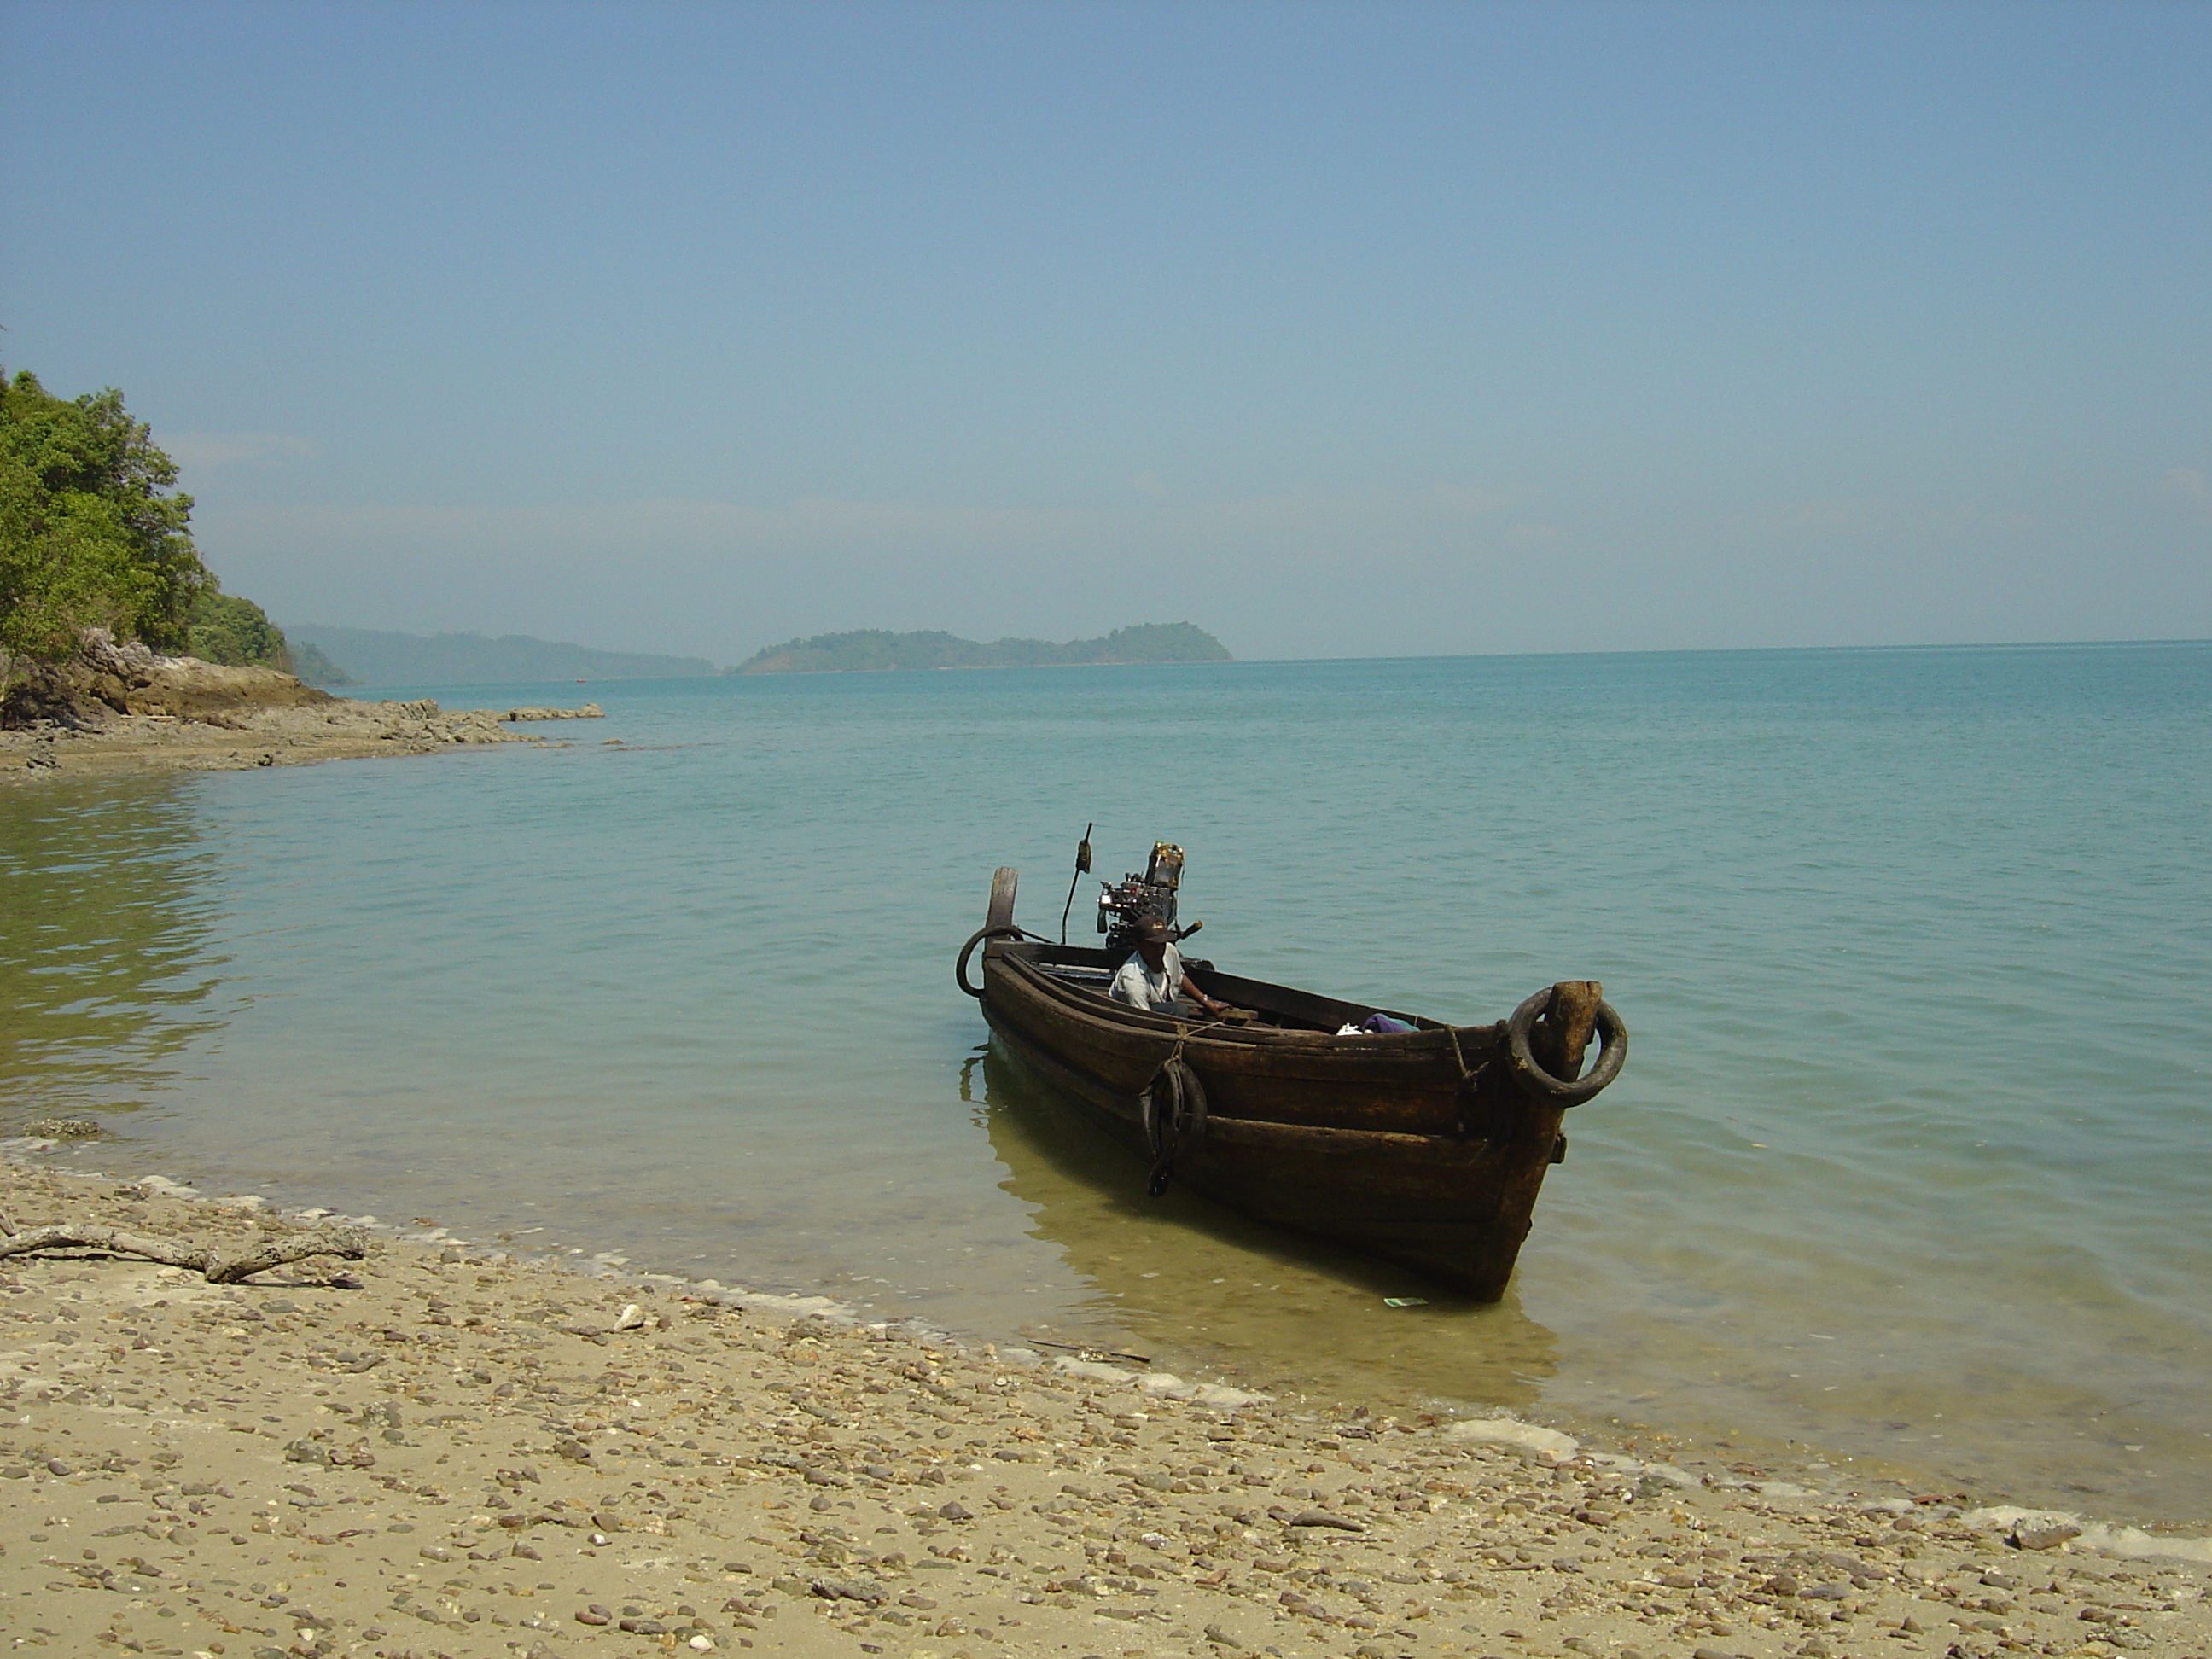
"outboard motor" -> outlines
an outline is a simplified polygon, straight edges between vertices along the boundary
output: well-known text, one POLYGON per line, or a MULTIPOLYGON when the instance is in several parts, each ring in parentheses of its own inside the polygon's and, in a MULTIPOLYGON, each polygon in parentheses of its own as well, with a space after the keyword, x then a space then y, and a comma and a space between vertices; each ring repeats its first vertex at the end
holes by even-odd
POLYGON ((1182 849, 1173 844, 1158 842, 1152 849, 1146 870, 1141 876, 1131 873, 1118 885, 1103 886, 1098 899, 1097 931, 1106 936, 1105 950, 1111 955, 1125 954, 1134 949, 1136 927, 1146 916, 1155 916, 1169 927, 1173 937, 1181 938, 1197 931, 1198 923, 1184 930, 1176 927, 1176 898, 1184 858, 1182 849))

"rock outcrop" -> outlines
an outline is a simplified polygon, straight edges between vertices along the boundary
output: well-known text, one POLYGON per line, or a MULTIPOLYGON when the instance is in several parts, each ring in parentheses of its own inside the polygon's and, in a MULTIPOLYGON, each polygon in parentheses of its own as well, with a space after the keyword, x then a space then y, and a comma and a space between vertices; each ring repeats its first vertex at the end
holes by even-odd
POLYGON ((604 712, 596 702, 588 702, 577 708, 533 707, 510 708, 499 718, 508 722, 526 722, 562 720, 604 718, 604 712))
POLYGON ((241 769, 442 750, 458 746, 546 741, 510 730, 512 721, 601 716, 599 708, 444 711, 434 700, 372 702, 338 698, 275 670, 212 665, 190 657, 164 657, 137 643, 118 645, 104 633, 94 633, 69 663, 15 676, 6 699, 7 720, 0 727, 0 783, 64 775, 241 769))
POLYGON ((105 629, 88 631, 76 656, 58 665, 17 668, 8 676, 10 689, 0 708, 0 726, 20 726, 44 720, 67 724, 101 724, 108 714, 199 717, 281 708, 324 707, 337 702, 331 694, 307 685, 291 675, 264 668, 223 666, 190 657, 165 657, 137 641, 118 644, 105 629))

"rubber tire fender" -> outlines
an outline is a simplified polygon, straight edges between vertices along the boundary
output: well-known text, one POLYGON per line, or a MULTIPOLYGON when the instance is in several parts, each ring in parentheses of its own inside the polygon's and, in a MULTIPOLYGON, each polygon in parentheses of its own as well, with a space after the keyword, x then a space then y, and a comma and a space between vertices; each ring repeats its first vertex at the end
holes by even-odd
POLYGON ((1146 1146, 1154 1164, 1147 1186, 1147 1196, 1157 1198, 1167 1189, 1176 1161, 1204 1139, 1208 1109, 1204 1085, 1194 1070, 1178 1057, 1169 1058, 1139 1100, 1141 1125, 1146 1146), (1164 1113, 1161 1094, 1164 1085, 1166 1091, 1164 1113))
POLYGON ((1022 930, 1011 926, 994 927, 988 926, 976 931, 963 945, 956 961, 956 980, 961 989, 971 997, 981 999, 985 994, 985 990, 970 983, 967 976, 968 963, 977 945, 991 937, 1020 937, 1022 930))
POLYGON ((1520 1084, 1531 1092, 1569 1108, 1589 1101, 1618 1078, 1627 1056, 1628 1029, 1610 1004, 1601 1000, 1595 1006, 1595 1030, 1602 1046, 1596 1066, 1586 1076, 1571 1081, 1558 1079, 1543 1069, 1530 1049, 1529 1038, 1535 1019, 1549 1004, 1553 988, 1547 987, 1530 996, 1514 1011, 1508 1022, 1509 1062, 1520 1084))

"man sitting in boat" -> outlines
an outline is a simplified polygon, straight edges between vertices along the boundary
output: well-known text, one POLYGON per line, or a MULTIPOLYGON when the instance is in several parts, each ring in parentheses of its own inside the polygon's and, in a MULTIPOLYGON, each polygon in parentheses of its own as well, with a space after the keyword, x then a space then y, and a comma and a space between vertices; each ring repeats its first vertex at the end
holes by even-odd
POLYGON ((1219 1018, 1229 1012, 1228 1006, 1209 998, 1184 972, 1182 959, 1167 924, 1156 916, 1146 916, 1136 925, 1136 949, 1115 973, 1108 988, 1110 998, 1133 1008, 1173 1015, 1188 1014, 1193 1004, 1219 1018))

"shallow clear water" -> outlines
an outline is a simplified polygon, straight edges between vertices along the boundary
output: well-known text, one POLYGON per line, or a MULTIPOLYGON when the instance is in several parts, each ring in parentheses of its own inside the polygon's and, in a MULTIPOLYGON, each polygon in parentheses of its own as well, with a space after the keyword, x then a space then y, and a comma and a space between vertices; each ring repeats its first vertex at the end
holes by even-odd
MULTIPOLYGON (((98 1115, 112 1138, 64 1157, 492 1236, 763 1288, 811 1287, 987 1334, 1102 1342, 1285 1387, 1489 1404, 1698 1435, 2135 1518, 2212 1519, 2212 1040, 2208 1038, 2212 646, 1445 659, 593 684, 606 721, 540 729, 572 746, 14 791, 0 798, 0 1129, 59 1113, 98 1115), (1003 1059, 949 971, 999 863, 1023 868, 1022 921, 1054 926, 1076 836, 1094 818, 1102 877, 1137 866, 1156 836, 1188 849, 1184 907, 1224 968, 1462 1021, 1491 1020, 1551 980, 1600 977, 1635 1034, 1624 1080, 1575 1114, 1508 1302, 1465 1309, 1399 1273, 1266 1234, 1178 1193, 1148 1205, 1135 1167, 1086 1139, 1003 1059)), ((574 686, 504 690, 514 702, 582 696, 574 686)))

